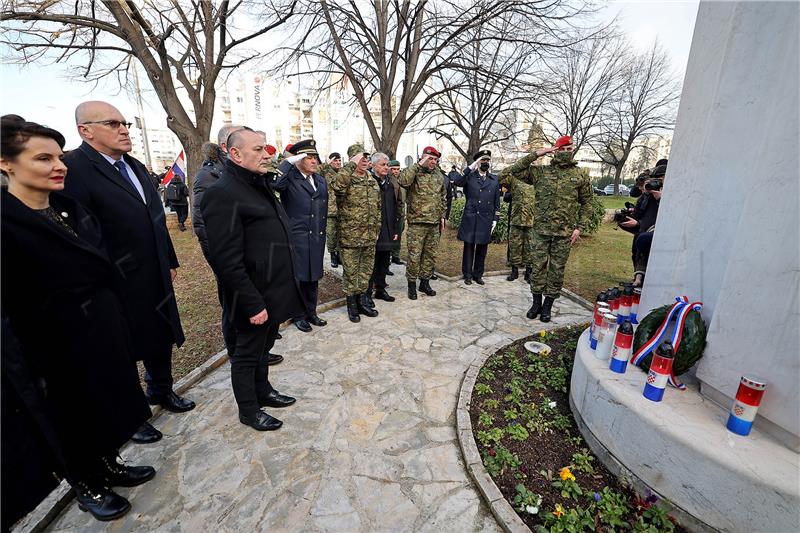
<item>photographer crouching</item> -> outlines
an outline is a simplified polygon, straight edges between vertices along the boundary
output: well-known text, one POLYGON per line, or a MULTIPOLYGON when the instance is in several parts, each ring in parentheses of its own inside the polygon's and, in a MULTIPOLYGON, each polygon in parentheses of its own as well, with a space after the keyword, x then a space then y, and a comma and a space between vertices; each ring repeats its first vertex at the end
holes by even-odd
POLYGON ((614 219, 620 228, 634 234, 632 246, 632 256, 634 268, 633 287, 639 287, 643 284, 659 207, 667 164, 660 164, 650 171, 649 177, 645 175, 641 182, 637 177, 637 185, 643 193, 639 197, 635 206, 626 205, 626 209, 620 210, 616 213, 614 219))

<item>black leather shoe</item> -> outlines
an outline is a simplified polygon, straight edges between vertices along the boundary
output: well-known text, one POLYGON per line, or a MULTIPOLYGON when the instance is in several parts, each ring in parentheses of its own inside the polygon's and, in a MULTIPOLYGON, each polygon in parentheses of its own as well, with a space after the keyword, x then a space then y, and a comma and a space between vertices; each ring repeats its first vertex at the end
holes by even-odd
POLYGON ((554 297, 546 296, 542 305, 540 320, 542 322, 550 322, 551 318, 551 314, 552 306, 554 302, 554 297))
POLYGON ((412 281, 408 281, 407 286, 408 286, 407 291, 408 298, 411 300, 417 300, 416 282, 412 281))
POLYGON ((72 486, 75 491, 79 510, 86 512, 90 512, 94 518, 100 521, 109 521, 114 520, 123 516, 130 510, 131 506, 128 500, 113 491, 107 487, 98 487, 90 486, 82 482, 78 482, 72 486))
POLYGON ((395 257, 393 256, 391 260, 392 263, 398 265, 402 265, 406 264, 398 257, 395 257))
POLYGON ((103 457, 101 460, 103 464, 104 472, 104 477, 108 486, 134 487, 142 484, 148 481, 154 477, 156 472, 152 466, 129 466, 118 463, 115 456, 103 457))
POLYGON ((255 413, 248 416, 240 414, 239 419, 241 423, 249 426, 259 431, 271 431, 279 429, 282 426, 283 422, 259 410, 255 413))
POLYGON ((385 288, 378 288, 375 292, 375 298, 388 302, 394 302, 396 298, 388 294, 385 288))
POLYGON ((480 277, 475 277, 477 278, 474 278, 475 283, 480 284, 478 285, 483 285, 485 284, 484 280, 480 277))
POLYGON ((464 279, 465 284, 467 285, 471 285, 472 283, 472 279, 470 276, 466 276, 464 279))
POLYGON ((196 407, 196 404, 192 401, 177 395, 173 390, 169 393, 161 398, 152 397, 148 397, 148 403, 151 405, 159 405, 169 411, 177 413, 186 412, 192 410, 196 407))
POLYGON ((268 353, 266 362, 268 366, 273 366, 283 362, 284 358, 282 355, 278 354, 268 353))
POLYGON ((346 296, 347 309, 348 317, 350 321, 355 323, 360 322, 360 318, 356 301, 356 295, 346 296))
POLYGON ((533 296, 533 301, 532 305, 526 314, 527 319, 535 319, 542 309, 542 294, 537 294, 533 296))
POLYGON ((145 422, 142 426, 141 425, 131 438, 134 443, 143 444, 147 444, 159 441, 163 437, 162 433, 149 423, 145 422))
POLYGON ((283 338, 281 334, 279 333, 277 333, 276 340, 279 340, 283 338))
POLYGON ((387 269, 386 275, 391 276, 395 275, 394 274, 392 271, 387 269))
POLYGON ((307 319, 309 323, 315 326, 322 327, 327 325, 327 322, 319 317, 319 316, 315 314, 313 315, 312 315, 307 319))
POLYGON ((359 315, 364 315, 370 317, 375 317, 379 314, 377 310, 369 306, 367 302, 366 293, 361 294, 356 296, 356 303, 359 315))
POLYGON ((277 408, 288 407, 296 402, 296 398, 281 394, 273 389, 268 395, 259 398, 259 405, 262 407, 270 407, 277 408))
POLYGON ((518 268, 513 266, 512 265, 510 274, 506 277, 507 281, 513 281, 519 278, 518 268))
POLYGON ((437 275, 434 273, 432 274, 430 279, 433 280, 437 280, 439 279, 438 275, 437 275))
POLYGON ((428 281, 430 280, 420 279, 419 286, 419 290, 428 296, 436 296, 436 291, 432 289, 428 281))
POLYGON ((303 332, 311 332, 312 328, 308 321, 304 319, 300 320, 298 320, 294 321, 294 325, 295 325, 297 329, 303 332))

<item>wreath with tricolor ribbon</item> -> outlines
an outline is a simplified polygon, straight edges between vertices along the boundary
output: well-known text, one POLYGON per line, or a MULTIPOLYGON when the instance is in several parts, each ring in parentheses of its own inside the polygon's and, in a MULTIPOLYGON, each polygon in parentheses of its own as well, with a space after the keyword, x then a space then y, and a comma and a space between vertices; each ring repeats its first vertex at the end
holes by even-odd
POLYGON ((653 310, 641 321, 635 332, 633 345, 634 351, 630 362, 648 373, 653 351, 667 338, 671 322, 675 322, 670 339, 675 353, 671 374, 667 380, 670 385, 681 390, 687 388, 675 377, 688 371, 702 356, 706 341, 707 327, 699 312, 702 308, 702 302, 696 301, 690 303, 686 296, 675 297, 676 302, 670 306, 666 305, 653 310))

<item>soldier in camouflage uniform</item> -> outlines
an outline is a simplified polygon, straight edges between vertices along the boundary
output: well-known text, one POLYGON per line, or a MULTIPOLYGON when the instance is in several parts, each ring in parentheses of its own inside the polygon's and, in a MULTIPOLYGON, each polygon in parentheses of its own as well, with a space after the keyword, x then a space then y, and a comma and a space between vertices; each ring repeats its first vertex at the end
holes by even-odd
POLYGON ((407 243, 409 256, 406 273, 408 284, 408 297, 413 300, 417 299, 416 281, 419 277, 419 290, 430 296, 435 296, 436 292, 431 287, 429 282, 434 270, 440 233, 444 225, 444 216, 446 205, 446 192, 444 182, 444 177, 436 166, 441 155, 434 147, 426 147, 419 162, 402 171, 398 179, 399 185, 407 191, 407 220, 408 224, 407 243))
POLYGON ((339 248, 343 269, 343 289, 346 295, 348 317, 353 322, 360 322, 359 314, 374 318, 379 312, 369 305, 366 295, 374 264, 375 246, 381 226, 381 209, 380 186, 367 170, 369 166, 369 158, 362 145, 356 144, 348 148, 348 155, 350 162, 337 173, 332 182, 338 204, 339 248))
POLYGON ((519 268, 525 268, 525 281, 530 282, 531 266, 533 262, 533 236, 535 192, 530 175, 522 174, 519 179, 514 179, 507 186, 511 194, 512 202, 510 207, 509 222, 508 250, 512 271, 507 280, 512 281, 517 279, 519 268))
POLYGON ((327 240, 327 246, 330 257, 331 267, 336 268, 340 265, 341 261, 339 254, 338 223, 338 211, 335 193, 332 187, 332 181, 335 176, 342 168, 341 155, 337 152, 333 152, 328 157, 328 162, 321 167, 319 172, 324 178, 328 187, 329 196, 328 207, 327 240))
MULTIPOLYGON (((391 257, 391 262, 398 265, 402 265, 406 264, 400 259, 400 252, 402 236, 405 226, 405 219, 406 191, 398 185, 401 202, 398 227, 398 239, 396 247, 392 250, 391 257)), ((390 180, 393 184, 397 184, 401 168, 400 162, 396 160, 392 160, 389 162, 390 172, 390 180)), ((392 275, 391 270, 387 274, 392 275)))
POLYGON ((542 322, 550 322, 553 302, 558 297, 563 284, 564 271, 571 247, 576 241, 588 221, 593 192, 587 172, 578 168, 573 158, 571 137, 562 135, 557 141, 554 147, 541 150, 524 157, 502 172, 500 181, 508 186, 518 181, 532 183, 536 197, 534 206, 533 243, 532 250, 533 258, 530 285, 534 302, 526 315, 530 320, 539 315, 542 322), (551 152, 555 152, 550 164, 537 166, 531 165, 537 158, 551 152))

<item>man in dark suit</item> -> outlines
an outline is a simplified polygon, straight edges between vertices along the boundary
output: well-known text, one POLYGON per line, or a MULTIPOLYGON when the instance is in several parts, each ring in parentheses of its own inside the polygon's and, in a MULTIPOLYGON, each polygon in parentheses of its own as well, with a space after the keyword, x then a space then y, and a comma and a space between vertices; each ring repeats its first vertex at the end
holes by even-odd
MULTIPOLYGON (((172 285, 179 265, 166 227, 164 209, 144 165, 127 154, 132 148, 128 129, 130 125, 116 108, 106 102, 90 101, 79 105, 75 112, 78 132, 84 142, 64 158, 70 177, 65 183, 64 193, 79 201, 98 218, 110 257, 116 268, 118 291, 126 309, 135 358, 144 362, 148 402, 174 412, 184 412, 195 408, 195 403, 174 393, 171 369, 172 344, 181 346, 185 340, 172 285)), ((160 433, 147 422, 132 439, 136 442, 153 442, 162 438, 160 433)))
POLYGON ((221 177, 206 190, 201 205, 208 240, 210 265, 222 283, 226 301, 231 302, 231 319, 237 330, 236 348, 231 358, 231 380, 241 422, 260 431, 277 430, 283 423, 262 411, 260 407, 285 407, 294 403, 295 399, 277 392, 269 383, 267 353, 274 343, 280 323, 302 312, 303 308, 295 276, 295 269, 289 237, 288 218, 264 175, 270 168, 271 156, 265 151, 263 137, 248 127, 230 134, 227 159, 221 177))
POLYGON ((295 272, 303 299, 305 310, 293 318, 295 326, 303 332, 311 332, 311 325, 323 327, 328 323, 316 314, 319 281, 323 276, 323 260, 325 249, 329 198, 326 180, 317 173, 319 157, 314 140, 309 139, 293 144, 289 150, 291 155, 280 164, 277 180, 272 184, 273 189, 279 192, 282 205, 291 222, 292 232, 291 236, 295 260, 295 272))

